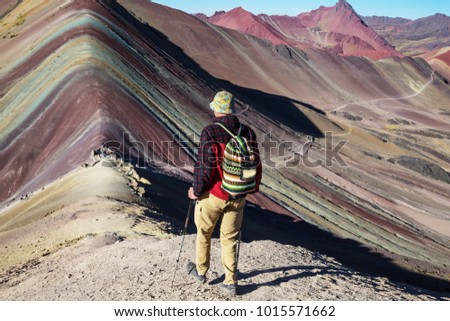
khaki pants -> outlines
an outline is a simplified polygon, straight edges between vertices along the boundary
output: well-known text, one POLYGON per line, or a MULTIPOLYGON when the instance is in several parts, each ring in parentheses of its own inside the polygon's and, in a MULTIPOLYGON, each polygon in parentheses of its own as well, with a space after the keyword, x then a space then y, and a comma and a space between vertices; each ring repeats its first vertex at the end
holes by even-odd
POLYGON ((223 213, 223 216, 220 228, 220 234, 222 257, 222 262, 225 273, 225 277, 224 284, 234 284, 237 282, 236 269, 237 268, 236 255, 239 232, 242 224, 243 210, 246 202, 245 197, 237 200, 224 201, 206 192, 197 202, 195 209, 195 223, 197 228, 196 249, 196 266, 198 274, 203 275, 209 270, 210 264, 211 237, 215 226, 223 213))

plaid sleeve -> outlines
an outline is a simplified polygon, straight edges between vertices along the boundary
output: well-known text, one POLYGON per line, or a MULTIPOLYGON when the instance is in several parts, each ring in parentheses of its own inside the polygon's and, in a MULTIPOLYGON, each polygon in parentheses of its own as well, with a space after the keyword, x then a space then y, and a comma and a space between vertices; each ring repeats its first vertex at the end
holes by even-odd
POLYGON ((195 196, 200 197, 203 193, 207 191, 210 186, 212 178, 213 171, 215 164, 215 159, 216 155, 215 151, 216 145, 214 141, 210 137, 207 130, 205 129, 201 132, 200 140, 200 144, 198 150, 196 162, 194 170, 194 180, 193 184, 194 192, 195 196))

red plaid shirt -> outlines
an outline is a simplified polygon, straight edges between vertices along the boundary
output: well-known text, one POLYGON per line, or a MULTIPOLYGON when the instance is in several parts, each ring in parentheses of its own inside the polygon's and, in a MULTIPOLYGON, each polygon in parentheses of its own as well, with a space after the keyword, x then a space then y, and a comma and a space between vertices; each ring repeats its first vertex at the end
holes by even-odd
MULTIPOLYGON (((229 115, 221 117, 215 117, 212 124, 205 127, 201 133, 200 142, 194 172, 194 179, 193 186, 195 196, 199 197, 204 193, 211 190, 214 184, 221 180, 218 167, 222 164, 223 159, 223 155, 217 155, 220 149, 219 144, 226 144, 232 137, 220 126, 214 123, 218 122, 224 125, 232 133, 237 134, 240 127, 240 121, 235 115, 229 115)), ((257 156, 258 166, 256 188, 255 192, 259 191, 258 190, 262 175, 262 168, 259 156, 259 150, 256 135, 250 127, 243 125, 241 135, 247 139, 250 145, 257 156)))

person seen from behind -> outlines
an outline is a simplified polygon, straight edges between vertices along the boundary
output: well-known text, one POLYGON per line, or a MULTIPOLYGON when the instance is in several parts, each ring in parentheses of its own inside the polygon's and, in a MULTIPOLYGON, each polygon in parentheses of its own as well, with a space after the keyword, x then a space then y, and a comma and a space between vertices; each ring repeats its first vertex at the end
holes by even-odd
POLYGON ((247 194, 258 192, 262 176, 262 168, 259 156, 258 144, 255 133, 249 126, 242 124, 235 114, 234 96, 226 91, 220 91, 215 96, 209 107, 214 111, 214 118, 212 124, 207 125, 201 132, 199 147, 194 170, 194 182, 188 193, 189 198, 196 201, 194 219, 197 230, 196 243, 196 259, 195 263, 189 261, 186 267, 188 274, 200 283, 206 282, 206 275, 210 267, 211 236, 216 225, 221 218, 220 229, 221 255, 225 278, 219 287, 225 294, 237 295, 237 253, 239 235, 243 219, 243 213, 247 194))

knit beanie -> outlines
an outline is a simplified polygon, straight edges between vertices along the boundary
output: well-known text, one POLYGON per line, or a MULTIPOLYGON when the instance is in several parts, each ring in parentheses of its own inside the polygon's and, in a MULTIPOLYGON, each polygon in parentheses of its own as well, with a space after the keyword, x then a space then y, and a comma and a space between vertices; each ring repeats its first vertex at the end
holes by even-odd
POLYGON ((215 111, 219 113, 226 114, 230 114, 234 113, 234 99, 232 94, 226 91, 219 91, 215 96, 213 100, 210 104, 210 108, 215 111))

